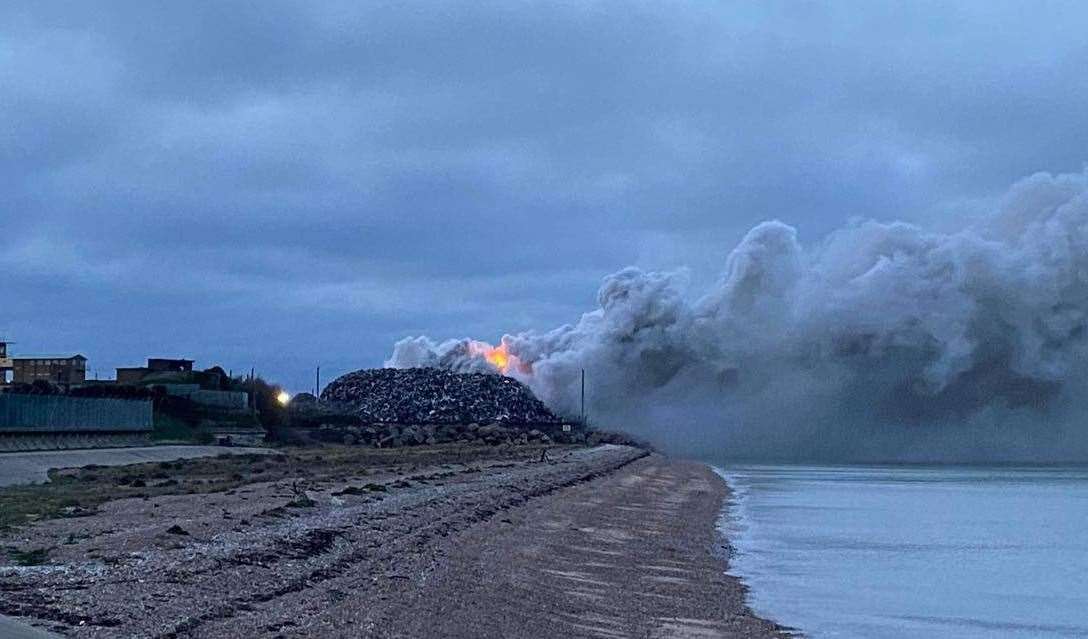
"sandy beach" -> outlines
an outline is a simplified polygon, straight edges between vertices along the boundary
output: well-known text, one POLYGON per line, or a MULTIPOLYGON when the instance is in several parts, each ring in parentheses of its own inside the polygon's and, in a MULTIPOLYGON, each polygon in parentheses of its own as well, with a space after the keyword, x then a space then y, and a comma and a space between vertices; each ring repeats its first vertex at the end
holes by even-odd
POLYGON ((540 448, 441 448, 372 456, 356 465, 300 465, 302 457, 274 456, 251 463, 240 457, 217 464, 256 463, 276 475, 275 464, 288 468, 271 481, 237 480, 231 489, 175 494, 145 494, 105 502, 81 515, 40 521, 2 532, 0 542, 9 552, 0 565, 0 613, 68 637, 784 637, 784 633, 746 608, 744 586, 725 573, 726 548, 714 527, 728 489, 709 468, 618 445, 593 448, 552 448, 543 462, 540 448))

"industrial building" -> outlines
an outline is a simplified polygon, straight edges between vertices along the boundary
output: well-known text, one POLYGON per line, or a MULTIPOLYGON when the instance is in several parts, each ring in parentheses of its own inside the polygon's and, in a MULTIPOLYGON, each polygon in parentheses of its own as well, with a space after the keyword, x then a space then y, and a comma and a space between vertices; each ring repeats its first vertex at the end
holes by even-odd
POLYGON ((150 376, 165 373, 192 373, 194 360, 183 359, 149 358, 145 367, 122 367, 116 369, 117 385, 138 385, 150 376))
POLYGON ((67 387, 84 383, 86 379, 86 366, 87 358, 80 354, 56 354, 54 355, 24 355, 12 357, 13 383, 20 384, 31 384, 37 381, 45 381, 58 386, 67 387))
POLYGON ((82 384, 86 381, 87 358, 80 354, 28 355, 15 356, 9 353, 10 342, 0 340, 0 386, 8 383, 23 384, 32 384, 37 381, 43 381, 63 387, 82 384))

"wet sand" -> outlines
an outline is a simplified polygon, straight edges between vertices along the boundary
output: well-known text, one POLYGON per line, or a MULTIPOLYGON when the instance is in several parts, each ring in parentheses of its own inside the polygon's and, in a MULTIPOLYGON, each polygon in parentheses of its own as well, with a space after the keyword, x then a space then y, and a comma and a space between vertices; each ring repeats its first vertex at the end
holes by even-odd
POLYGON ((401 636, 488 637, 784 637, 774 624, 754 616, 745 603, 745 589, 735 578, 725 575, 725 549, 715 527, 726 492, 725 484, 704 465, 675 461, 654 454, 600 479, 542 497, 494 522, 466 532, 420 589, 388 609, 378 622, 403 623, 401 636))
POLYGON ((775 625, 755 617, 745 605, 743 585, 724 573, 724 547, 714 528, 727 488, 707 467, 621 447, 559 451, 549 463, 533 457, 458 464, 452 461, 404 471, 298 484, 286 481, 250 485, 222 493, 117 500, 106 504, 94 516, 41 522, 3 535, 0 543, 24 550, 51 546, 48 561, 35 567, 0 563, 0 612, 72 637, 783 637, 775 625))

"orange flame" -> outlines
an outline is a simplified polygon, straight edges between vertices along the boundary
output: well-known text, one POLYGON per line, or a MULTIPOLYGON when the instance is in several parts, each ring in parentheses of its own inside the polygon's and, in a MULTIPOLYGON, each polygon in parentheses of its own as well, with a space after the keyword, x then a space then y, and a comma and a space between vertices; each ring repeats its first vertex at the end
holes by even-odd
POLYGON ((505 344, 501 345, 492 349, 485 355, 485 359, 501 371, 505 373, 510 364, 510 357, 505 344))
POLYGON ((469 344, 469 353, 474 356, 482 357, 502 373, 507 374, 512 369, 526 373, 528 368, 519 361, 517 357, 509 353, 508 348, 506 343, 501 343, 497 346, 493 346, 485 342, 471 341, 469 344))

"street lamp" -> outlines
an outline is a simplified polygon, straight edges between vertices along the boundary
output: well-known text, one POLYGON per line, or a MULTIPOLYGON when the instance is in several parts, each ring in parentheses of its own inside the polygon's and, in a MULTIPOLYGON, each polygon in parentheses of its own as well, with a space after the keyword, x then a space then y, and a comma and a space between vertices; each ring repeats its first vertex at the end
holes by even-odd
POLYGON ((279 403, 283 406, 287 406, 290 401, 291 397, 288 392, 284 391, 280 391, 276 398, 279 403))

